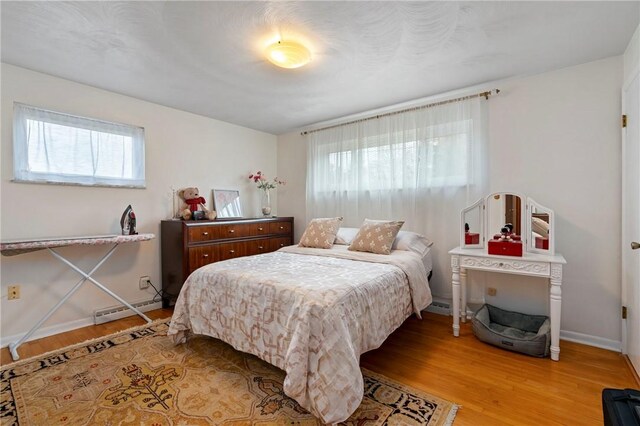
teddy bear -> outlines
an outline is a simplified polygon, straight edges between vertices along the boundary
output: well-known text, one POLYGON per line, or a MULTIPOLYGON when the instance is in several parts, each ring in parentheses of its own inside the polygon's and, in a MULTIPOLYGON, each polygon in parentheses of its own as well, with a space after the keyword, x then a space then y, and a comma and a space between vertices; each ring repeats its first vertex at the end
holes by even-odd
POLYGON ((199 189, 196 187, 188 187, 178 191, 178 195, 182 202, 177 216, 185 220, 188 220, 194 217, 194 212, 203 211, 206 218, 212 220, 216 218, 216 210, 211 211, 206 208, 206 200, 202 197, 199 196, 199 189))

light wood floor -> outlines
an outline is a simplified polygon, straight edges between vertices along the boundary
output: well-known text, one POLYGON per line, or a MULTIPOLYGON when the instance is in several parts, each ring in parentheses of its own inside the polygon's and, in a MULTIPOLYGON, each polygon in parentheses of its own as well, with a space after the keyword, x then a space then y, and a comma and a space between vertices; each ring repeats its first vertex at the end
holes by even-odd
MULTIPOLYGON (((483 344, 473 337, 469 324, 462 324, 461 336, 455 339, 451 333, 451 318, 427 313, 422 321, 411 317, 378 349, 363 355, 361 361, 362 366, 396 380, 462 405, 454 425, 602 425, 601 390, 606 387, 639 387, 621 354, 569 342, 561 341, 561 362, 556 362, 515 354, 483 344)), ((143 320, 136 316, 97 326, 91 326, 26 343, 20 349, 21 359, 142 324, 143 320)), ((157 310, 147 314, 153 319, 171 316, 172 310, 157 310)), ((5 347, 0 352, 0 363, 4 365, 12 361, 5 347)))

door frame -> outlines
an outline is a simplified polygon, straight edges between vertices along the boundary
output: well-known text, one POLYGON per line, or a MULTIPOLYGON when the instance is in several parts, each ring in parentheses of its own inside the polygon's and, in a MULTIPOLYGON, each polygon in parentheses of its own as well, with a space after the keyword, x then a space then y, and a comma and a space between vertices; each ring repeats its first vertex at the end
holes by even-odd
MULTIPOLYGON (((626 264, 624 251, 629 249, 626 230, 626 202, 625 198, 626 188, 625 180, 626 170, 626 164, 624 160, 626 153, 626 129, 621 126, 621 199, 622 203, 621 218, 621 283, 621 296, 620 315, 624 306, 628 306, 629 296, 627 293, 627 283, 625 271, 626 264)), ((635 64, 633 71, 629 73, 628 77, 623 83, 621 91, 621 115, 626 114, 625 107, 626 98, 625 93, 635 79, 640 77, 640 64, 635 64)), ((621 351, 624 355, 628 353, 627 330, 627 320, 623 319, 621 314, 621 351)), ((640 92, 638 95, 640 101, 640 92)), ((640 119, 639 116, 634 119, 640 119)))

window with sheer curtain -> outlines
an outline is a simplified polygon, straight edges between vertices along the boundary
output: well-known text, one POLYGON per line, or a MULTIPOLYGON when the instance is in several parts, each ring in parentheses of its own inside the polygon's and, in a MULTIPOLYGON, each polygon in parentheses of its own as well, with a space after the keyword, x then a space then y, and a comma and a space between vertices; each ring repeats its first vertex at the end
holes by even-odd
MULTIPOLYGON (((308 133, 307 218, 343 216, 345 226, 359 227, 364 218, 405 220, 403 229, 422 233, 435 242, 433 251, 447 250, 456 246, 459 238, 459 211, 470 202, 481 197, 487 188, 486 101, 483 97, 465 100, 393 114, 308 133)), ((439 256, 440 266, 434 272, 435 286, 439 279, 442 286, 440 294, 449 292, 446 277, 448 269, 446 256, 439 256)))
POLYGON ((145 188, 144 148, 144 128, 108 122, 50 111, 16 103, 14 107, 14 177, 16 181, 105 186, 115 186, 145 188))

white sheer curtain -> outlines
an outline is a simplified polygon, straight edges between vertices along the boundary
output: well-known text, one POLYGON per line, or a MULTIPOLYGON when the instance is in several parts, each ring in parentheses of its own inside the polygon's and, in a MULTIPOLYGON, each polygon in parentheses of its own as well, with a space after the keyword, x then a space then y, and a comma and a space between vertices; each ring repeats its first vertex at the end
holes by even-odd
POLYGON ((17 181, 37 181, 94 185, 144 187, 145 183, 144 146, 144 128, 108 122, 54 112, 16 103, 14 107, 14 176, 17 181))
POLYGON ((476 98, 390 115, 310 133, 308 137, 307 220, 316 217, 344 216, 344 226, 359 227, 365 218, 405 220, 403 229, 422 233, 433 241, 434 270, 431 285, 435 295, 450 296, 450 269, 447 251, 459 244, 460 209, 483 195, 487 188, 487 122, 486 99, 476 98))

